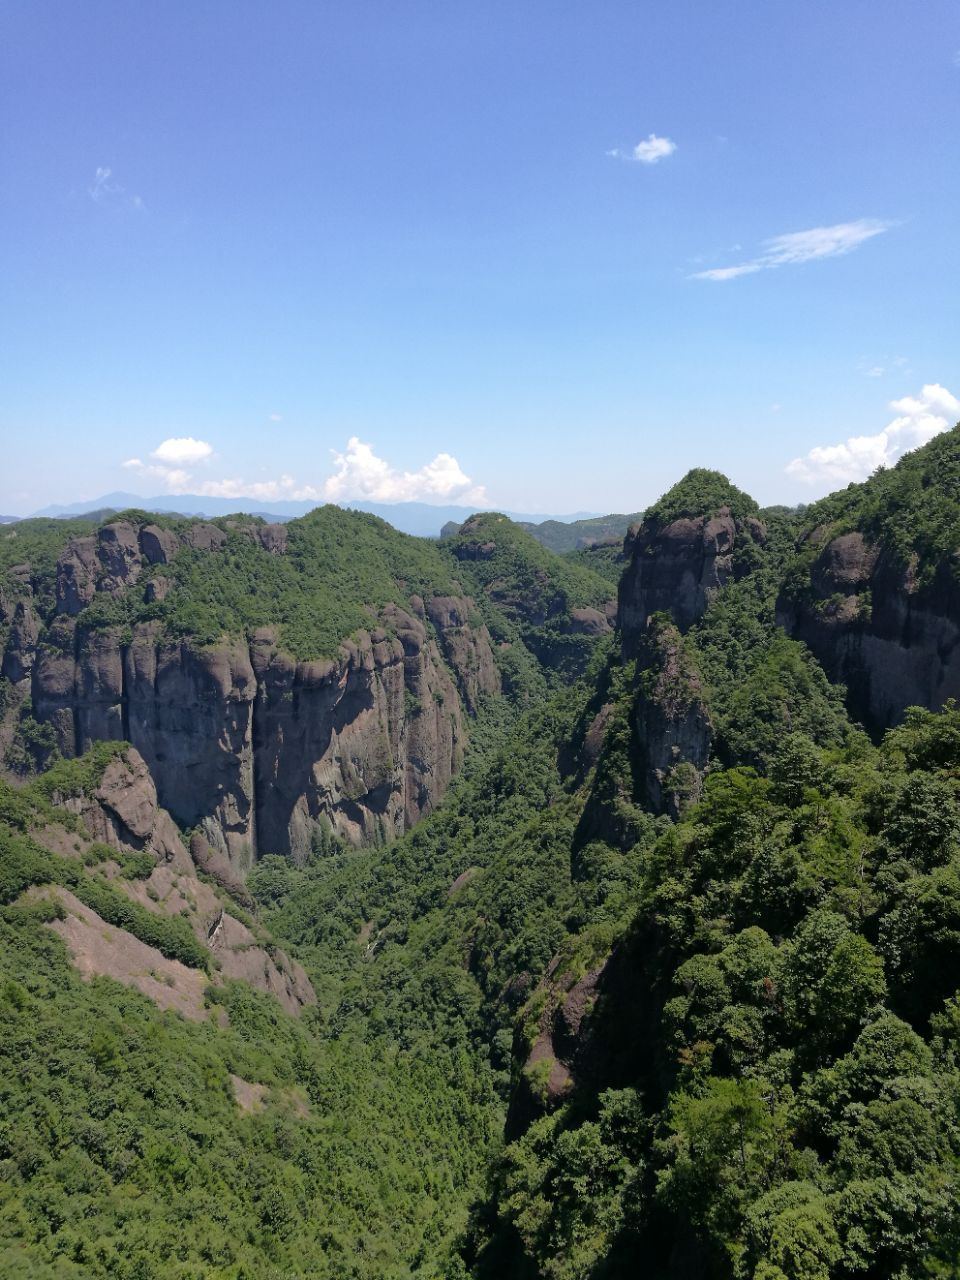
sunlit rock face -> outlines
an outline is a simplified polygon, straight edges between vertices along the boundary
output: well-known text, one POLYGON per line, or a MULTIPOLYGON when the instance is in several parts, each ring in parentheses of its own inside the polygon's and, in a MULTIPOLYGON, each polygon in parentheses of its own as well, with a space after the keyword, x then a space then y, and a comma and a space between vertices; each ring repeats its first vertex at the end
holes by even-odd
MULTIPOLYGON (((86 625, 83 610, 96 599, 120 599, 133 591, 151 603, 162 601, 168 581, 155 573, 137 583, 148 567, 170 563, 187 547, 190 554, 217 552, 226 538, 221 528, 198 521, 181 534, 149 524, 139 528, 121 521, 67 544, 56 566, 53 607, 45 625, 27 598, 16 604, 3 659, 5 676, 19 683, 36 719, 53 727, 59 751, 70 757, 100 740, 126 740, 139 750, 156 785, 160 801, 183 827, 199 830, 210 846, 240 871, 266 852, 306 858, 318 837, 367 845, 401 835, 438 803, 463 759, 469 715, 501 687, 488 633, 467 596, 411 597, 406 605, 371 610, 371 625, 342 641, 334 657, 302 662, 283 650, 276 627, 206 645, 167 634, 159 620, 123 625, 86 625)), ((255 525, 249 534, 268 555, 286 555, 287 535, 284 525, 255 525)))

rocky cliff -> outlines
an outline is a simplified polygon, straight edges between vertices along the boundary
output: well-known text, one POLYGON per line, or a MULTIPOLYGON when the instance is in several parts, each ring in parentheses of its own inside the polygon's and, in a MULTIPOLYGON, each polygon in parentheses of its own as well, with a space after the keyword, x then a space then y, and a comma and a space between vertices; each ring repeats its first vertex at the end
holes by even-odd
POLYGON ((700 797, 702 778, 708 762, 713 734, 713 727, 702 681, 696 662, 676 627, 665 621, 651 627, 645 640, 642 671, 633 716, 633 724, 641 765, 641 783, 646 803, 654 813, 667 813, 675 819, 700 797))
POLYGON ((879 545, 857 530, 831 537, 829 527, 817 527, 804 536, 799 547, 807 571, 793 574, 777 601, 777 619, 789 634, 807 643, 832 680, 847 686, 850 713, 876 733, 898 723, 909 705, 939 709, 947 699, 960 697, 960 587, 956 577, 957 554, 940 560, 929 575, 920 576, 916 554, 905 557, 879 545))
POLYGON ((763 543, 766 535, 763 523, 753 516, 736 517, 725 504, 711 514, 684 516, 665 523, 650 518, 627 534, 623 550, 629 564, 619 584, 618 615, 625 657, 633 656, 652 616, 660 612, 667 613, 683 632, 701 617, 713 595, 724 585, 749 570, 753 563, 752 548, 763 543))
POLYGON ((637 663, 637 694, 631 717, 643 803, 653 811, 677 817, 686 806, 698 798, 713 739, 713 725, 701 676, 682 634, 700 620, 716 593, 754 568, 767 535, 764 524, 752 513, 756 505, 716 472, 690 472, 626 538, 623 552, 629 563, 619 585, 618 618, 623 659, 637 663), (696 503, 707 501, 707 510, 696 512, 696 503))
MULTIPOLYGON (((255 930, 259 927, 238 918, 242 913, 197 874, 200 869, 243 905, 252 906, 241 885, 232 879, 231 868, 195 836, 188 851, 172 818, 161 806, 146 763, 135 749, 127 749, 109 761, 93 794, 54 795, 54 802, 79 819, 89 838, 121 855, 135 853, 151 858, 155 864, 146 878, 126 878, 108 861, 102 868, 112 884, 139 906, 155 914, 186 918, 198 942, 212 954, 215 972, 224 978, 239 979, 277 998, 288 1012, 296 1014, 317 1000, 304 968, 255 930)), ((72 833, 52 824, 35 835, 54 853, 90 858, 98 848, 72 833)), ((136 971, 122 976, 97 963, 97 948, 85 947, 82 958, 89 973, 105 972, 153 994, 153 987, 144 988, 136 971)), ((183 973, 190 986, 196 985, 196 974, 183 973)), ((177 974, 183 966, 173 966, 177 974)))
MULTIPOLYGON (((399 835, 438 802, 463 757, 467 716, 501 687, 487 632, 466 596, 408 594, 406 607, 391 602, 367 610, 369 624, 344 638, 331 658, 298 662, 283 645, 279 627, 262 627, 208 644, 175 632, 148 609, 170 592, 169 566, 182 553, 216 556, 228 536, 219 526, 195 521, 178 530, 119 521, 67 544, 56 563, 54 597, 45 621, 27 592, 14 607, 2 672, 31 704, 34 718, 53 727, 60 752, 71 757, 100 740, 129 740, 146 760, 163 804, 183 827, 199 829, 211 845, 240 869, 267 851, 306 857, 315 838, 335 837, 358 845, 399 835), (111 623, 109 611, 90 617, 102 604, 125 608, 130 621, 111 623)), ((287 550, 287 527, 251 523, 243 531, 259 558, 283 557, 287 550)))

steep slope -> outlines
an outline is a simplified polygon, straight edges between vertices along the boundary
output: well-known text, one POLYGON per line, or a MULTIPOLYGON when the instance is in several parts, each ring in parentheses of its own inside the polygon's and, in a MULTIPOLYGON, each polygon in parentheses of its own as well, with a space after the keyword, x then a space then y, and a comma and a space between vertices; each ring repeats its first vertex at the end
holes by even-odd
POLYGON ((483 513, 468 520, 454 537, 444 541, 474 588, 474 594, 485 602, 487 621, 495 637, 509 643, 517 635, 545 668, 570 675, 582 673, 590 658, 596 638, 610 633, 617 612, 609 581, 578 562, 555 555, 518 525, 499 513, 483 513))
POLYGON ((957 556, 960 551, 960 425, 903 457, 897 465, 808 508, 797 544, 797 560, 785 582, 778 604, 778 617, 788 632, 806 642, 832 678, 847 685, 852 713, 876 733, 898 722, 909 705, 937 708, 947 699, 960 696, 960 581, 957 556))
POLYGON ((198 873, 168 816, 156 807, 142 763, 130 750, 101 746, 87 756, 61 764, 23 790, 0 786, 0 1268, 3 1275, 183 1279, 190 1277, 403 1277, 418 1256, 432 1259, 424 1274, 438 1275, 492 1145, 497 1115, 488 1082, 470 1061, 438 1044, 429 1054, 405 1051, 385 1035, 323 1034, 310 982, 253 918, 198 873))
POLYGON ((4 901, 12 901, 27 889, 55 903, 73 959, 87 974, 105 974, 143 991, 164 1007, 175 1007, 198 1019, 205 1016, 202 997, 208 983, 237 978, 274 997, 293 1016, 317 1001, 304 969, 281 952, 245 912, 254 903, 224 858, 220 860, 196 836, 189 850, 169 814, 158 805, 156 791, 144 761, 134 749, 107 742, 79 761, 61 762, 24 790, 0 782, 0 807, 4 856, 4 901), (159 966, 166 976, 158 983, 153 974, 159 966), (124 933, 140 940, 136 947, 124 933))
POLYGON ((2 667, 11 706, 29 698, 33 722, 46 728, 49 745, 71 757, 98 740, 123 739, 137 746, 150 768, 162 799, 184 826, 196 826, 240 868, 265 850, 303 856, 327 833, 359 843, 395 837, 436 804, 462 760, 468 715, 501 687, 487 632, 451 574, 452 563, 428 544, 400 535, 372 517, 328 507, 282 527, 255 521, 162 521, 137 512, 65 541, 51 570, 46 541, 43 562, 9 570, 4 582, 9 629, 2 667))
MULTIPOLYGON (((478 1208, 464 1254, 476 1277, 608 1277, 647 1272, 696 1279, 951 1275, 956 1268, 958 1107, 955 879, 960 868, 959 714, 917 710, 876 749, 849 724, 837 692, 804 646, 777 628, 773 607, 796 563, 792 523, 774 513, 758 538, 748 499, 737 512, 722 478, 698 473, 663 500, 663 515, 631 538, 633 559, 621 586, 624 665, 614 658, 574 729, 567 753, 580 751, 582 815, 569 851, 575 876, 587 887, 599 867, 623 867, 634 921, 617 936, 580 915, 581 934, 558 948, 519 1018, 509 1146, 498 1164, 492 1196, 478 1208), (653 842, 641 813, 666 807, 676 820, 653 842), (725 543, 710 535, 717 519, 725 522, 725 543), (687 786, 664 785, 686 766, 687 786), (707 489, 703 509, 688 496, 707 489)), ((896 539, 898 506, 890 504, 873 525, 878 541, 896 539)), ((953 535, 944 528, 931 577, 935 581, 953 535)), ((949 491, 936 502, 942 516, 960 513, 949 491)))
MULTIPOLYGON (((882 477, 820 505, 830 538, 814 553, 807 520, 758 507, 717 472, 691 471, 627 538, 618 631, 611 626, 610 579, 579 558, 558 558, 504 517, 486 513, 425 554, 383 541, 369 583, 350 586, 339 550, 319 576, 376 610, 337 653, 373 651, 396 638, 407 662, 434 645, 471 723, 471 753, 415 827, 379 844, 349 829, 350 795, 338 793, 339 827, 321 822, 348 768, 305 784, 296 771, 329 710, 318 700, 297 712, 313 668, 342 661, 296 639, 317 621, 291 604, 283 551, 265 546, 255 523, 220 531, 225 545, 184 551, 185 524, 165 561, 143 564, 145 527, 134 522, 141 563, 134 583, 107 539, 94 545, 100 591, 75 615, 25 594, 11 661, 34 654, 30 672, 9 688, 29 689, 62 620, 92 622, 98 609, 169 607, 153 616, 105 615, 100 631, 151 625, 184 646, 177 617, 208 636, 237 689, 244 652, 254 688, 252 763, 283 758, 254 808, 313 826, 305 861, 263 855, 242 884, 223 851, 194 832, 182 873, 155 854, 166 839, 141 761, 127 749, 82 789, 76 821, 102 821, 112 860, 52 877, 49 849, 37 875, 19 876, 0 923, 14 964, 0 1000, 19 1084, 0 1097, 0 1188, 8 1266, 81 1266, 94 1275, 150 1275, 401 1276, 590 1280, 648 1273, 686 1280, 888 1280, 957 1274, 960 1062, 956 956, 960 926, 960 712, 915 710, 878 745, 861 733, 809 647, 776 624, 828 541, 856 531, 869 546, 911 548, 919 583, 941 581, 960 526, 946 443, 913 461, 927 485, 882 477), (189 875, 265 948, 265 928, 303 963, 317 1002, 292 1017, 273 996, 224 979, 201 889, 181 890, 189 875), (150 980, 148 998, 105 978, 82 984, 70 966, 98 931, 122 977, 150 980), (142 1088, 143 1077, 174 1052, 187 1064, 175 1122, 142 1088), (75 1007, 129 1038, 131 1024, 152 1030, 130 1044, 131 1074, 72 1018, 75 1007), (111 933, 118 900, 159 956, 153 973, 111 933), (482 627, 510 697, 490 697, 477 677, 482 627), (145 1136, 131 1144, 99 1099, 117 1094, 145 1136), (182 1016, 150 1003, 183 984, 182 1016), (21 896, 29 881, 54 885, 60 902, 21 896), (298 805, 312 785, 328 789, 316 811, 298 805), (173 583, 163 600, 145 598, 157 578, 173 583), (36 1007, 55 992, 53 1021, 36 1007), (102 1125, 89 1140, 81 1116, 102 1125)), ((56 771, 88 767, 80 759, 6 795, 70 798, 56 771)), ((19 713, 20 741, 39 755, 44 730, 19 713)), ((21 830, 0 866, 24 866, 21 830)), ((63 573, 62 593, 86 590, 78 570, 63 573)), ((362 708, 347 721, 369 742, 362 708)))

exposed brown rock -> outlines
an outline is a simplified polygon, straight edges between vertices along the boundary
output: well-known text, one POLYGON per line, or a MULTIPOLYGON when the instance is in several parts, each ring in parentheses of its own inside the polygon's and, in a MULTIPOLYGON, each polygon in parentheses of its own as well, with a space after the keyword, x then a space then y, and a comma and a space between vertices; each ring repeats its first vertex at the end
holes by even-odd
POLYGON ((248 892, 242 878, 231 865, 227 857, 213 848, 201 833, 194 832, 190 840, 190 855, 198 869, 213 879, 244 907, 252 910, 256 905, 248 892))
POLYGON ((72 540, 59 558, 56 567, 56 612, 74 615, 83 610, 94 598, 100 565, 97 555, 97 540, 92 536, 72 540))
POLYGON ((218 526, 203 522, 194 522, 188 526, 184 533, 184 542, 195 550, 204 551, 218 550, 226 541, 226 535, 218 526))
POLYGON ((147 603, 159 602, 165 599, 172 585, 168 577, 161 575, 156 575, 147 582, 144 591, 144 598, 147 603))
POLYGON ((160 862, 185 872, 192 871, 192 863, 178 831, 169 814, 159 806, 155 785, 145 762, 135 748, 130 748, 108 764, 94 797, 95 803, 83 813, 86 824, 96 838, 120 850, 148 851, 160 862))
POLYGON ((572 609, 570 613, 570 620, 569 629, 571 633, 598 636, 608 633, 611 629, 610 622, 606 613, 590 607, 572 609))
MULTIPOLYGON (((234 892, 238 873, 267 851, 306 857, 316 838, 336 837, 355 844, 386 839, 405 831, 437 803, 461 761, 466 740, 465 711, 474 712, 484 696, 499 693, 500 679, 488 634, 469 599, 454 595, 371 611, 370 627, 347 639, 332 658, 300 663, 283 651, 273 630, 205 646, 166 637, 158 620, 131 628, 91 626, 78 617, 99 591, 115 594, 129 590, 149 565, 168 564, 183 544, 208 553, 224 545, 225 531, 210 522, 191 522, 181 537, 155 523, 139 528, 120 520, 102 528, 96 537, 72 539, 57 564, 57 614, 43 634, 34 615, 26 612, 8 647, 7 666, 23 680, 28 674, 35 715, 54 729, 59 750, 69 757, 104 739, 130 741, 142 755, 163 803, 181 826, 199 829, 211 850, 231 865, 234 892)), ((288 527, 237 521, 235 526, 272 554, 285 554, 288 527)), ((149 601, 163 600, 171 579, 150 575, 143 591, 149 601)), ((219 863, 220 883, 231 883, 219 863)), ((591 615, 582 625, 599 626, 591 615)))
POLYGON ((462 756, 465 734, 461 705, 435 641, 428 639, 422 621, 393 605, 383 615, 391 631, 361 632, 342 644, 336 661, 297 664, 279 649, 269 633, 257 633, 250 649, 262 694, 258 702, 256 776, 258 848, 262 851, 290 852, 301 858, 309 852, 313 833, 328 830, 337 837, 356 844, 400 834, 432 808, 445 789, 462 756))
POLYGON ((98 558, 101 568, 97 589, 112 593, 135 582, 141 572, 142 566, 137 530, 127 522, 116 522, 105 525, 98 532, 98 558))
POLYGON ((264 1098, 268 1091, 267 1086, 258 1083, 247 1081, 241 1077, 231 1073, 230 1080, 235 1100, 242 1111, 251 1112, 262 1110, 264 1098))
POLYGON ((559 957, 554 957, 528 1005, 534 1004, 540 1007, 533 1028, 520 1026, 515 1047, 525 1059, 518 1085, 511 1100, 507 1123, 507 1136, 518 1136, 537 1115, 554 1109, 568 1098, 576 1086, 579 1068, 587 1035, 587 1021, 592 1010, 606 966, 606 960, 579 975, 562 967, 559 957))
POLYGON ((34 895, 54 898, 65 908, 65 919, 50 922, 49 927, 65 941, 73 964, 84 977, 106 976, 140 991, 162 1009, 171 1009, 194 1021, 205 1019, 204 994, 208 980, 206 974, 170 959, 125 931, 109 924, 63 887, 47 887, 34 895))
POLYGON ((474 610, 473 600, 462 597, 438 597, 430 598, 425 607, 426 613, 436 630, 443 654, 456 676, 460 691, 469 712, 476 713, 482 695, 493 695, 500 692, 501 685, 499 672, 493 656, 489 633, 485 625, 478 620, 470 620, 474 610))

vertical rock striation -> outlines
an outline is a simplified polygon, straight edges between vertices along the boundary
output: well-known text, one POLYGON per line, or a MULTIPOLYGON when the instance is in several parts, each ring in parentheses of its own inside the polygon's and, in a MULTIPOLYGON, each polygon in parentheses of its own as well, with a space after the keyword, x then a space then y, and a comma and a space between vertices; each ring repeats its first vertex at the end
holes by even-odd
MULTIPOLYGON (((303 860, 317 841, 333 837, 356 845, 384 840, 404 832, 437 804, 461 762, 466 741, 466 716, 501 688, 490 640, 469 599, 460 596, 410 597, 407 609, 391 603, 380 610, 373 625, 344 639, 333 658, 299 662, 283 649, 273 627, 206 646, 167 634, 158 620, 125 625, 89 625, 83 612, 99 594, 119 598, 134 589, 150 603, 163 599, 168 579, 154 573, 136 585, 148 567, 171 564, 183 544, 200 553, 215 553, 227 536, 216 526, 197 521, 180 536, 169 529, 120 521, 68 544, 57 563, 53 614, 46 627, 27 601, 17 606, 3 660, 4 675, 29 684, 35 718, 53 726, 60 752, 71 757, 100 740, 127 740, 138 750, 156 783, 161 803, 183 827, 199 830, 213 851, 240 871, 264 853, 284 853, 303 860)), ((257 524, 249 532, 267 556, 286 555, 286 527, 257 524)))

